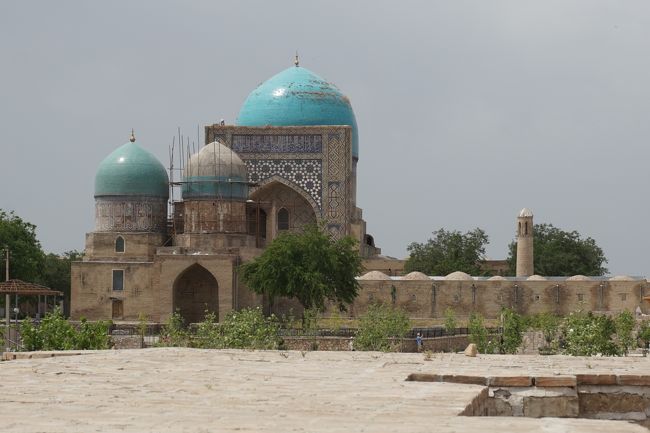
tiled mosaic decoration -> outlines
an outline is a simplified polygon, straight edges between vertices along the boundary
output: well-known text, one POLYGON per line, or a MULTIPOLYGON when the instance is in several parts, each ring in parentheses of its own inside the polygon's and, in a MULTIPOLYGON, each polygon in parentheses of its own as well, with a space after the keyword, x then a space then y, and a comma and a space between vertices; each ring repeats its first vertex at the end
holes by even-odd
POLYGON ((303 188, 317 204, 321 209, 322 205, 322 161, 315 159, 280 160, 276 159, 266 159, 262 160, 245 160, 250 181, 255 182, 261 182, 266 179, 273 176, 279 176, 303 188))

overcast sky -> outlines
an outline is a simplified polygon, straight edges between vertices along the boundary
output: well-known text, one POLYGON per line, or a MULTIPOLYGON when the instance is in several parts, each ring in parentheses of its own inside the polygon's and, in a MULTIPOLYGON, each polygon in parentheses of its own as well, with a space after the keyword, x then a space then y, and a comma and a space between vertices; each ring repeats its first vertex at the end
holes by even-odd
POLYGON ((350 98, 358 121, 360 137, 358 204, 363 209, 368 229, 385 254, 404 258, 409 242, 427 240, 438 227, 465 231, 479 226, 490 235, 489 258, 504 258, 515 233, 515 218, 522 206, 533 209, 536 223, 544 222, 594 238, 604 250, 611 274, 650 275, 649 173, 650 103, 650 4, 647 0, 433 1, 156 1, 3 1, 0 7, 0 125, 2 148, 0 171, 0 209, 11 210, 38 226, 37 235, 48 253, 84 248, 84 234, 94 229, 94 174, 101 159, 126 141, 133 126, 139 142, 168 165, 168 148, 178 127, 194 138, 198 127, 223 119, 233 124, 243 100, 259 83, 291 65, 294 52, 299 50, 302 65, 337 85, 350 98))

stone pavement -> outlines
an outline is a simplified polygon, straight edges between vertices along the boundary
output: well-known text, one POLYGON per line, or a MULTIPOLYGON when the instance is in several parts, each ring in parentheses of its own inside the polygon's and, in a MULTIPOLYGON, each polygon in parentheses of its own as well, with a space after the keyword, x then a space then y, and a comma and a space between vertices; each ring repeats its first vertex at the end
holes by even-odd
POLYGON ((524 356, 480 356, 473 358, 449 354, 437 354, 428 362, 422 354, 385 354, 370 352, 224 351, 172 348, 91 352, 84 355, 15 360, 0 363, 0 431, 20 433, 43 432, 207 432, 215 431, 263 432, 474 432, 497 431, 520 432, 648 432, 643 427, 625 422, 561 418, 470 417, 459 416, 486 387, 476 385, 404 381, 410 373, 420 373, 491 375, 495 373, 545 375, 575 374, 579 371, 627 374, 650 374, 650 358, 583 358, 524 356))

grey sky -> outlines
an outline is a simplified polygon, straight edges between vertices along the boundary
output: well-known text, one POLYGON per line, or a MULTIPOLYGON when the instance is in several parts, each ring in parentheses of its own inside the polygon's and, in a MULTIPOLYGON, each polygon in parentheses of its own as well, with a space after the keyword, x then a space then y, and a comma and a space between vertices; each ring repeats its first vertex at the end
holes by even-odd
POLYGON ((168 165, 168 147, 178 126, 195 138, 196 128, 223 118, 232 124, 244 99, 257 84, 291 65, 294 50, 300 51, 302 65, 336 84, 352 101, 360 131, 358 203, 379 246, 389 255, 405 257, 407 243, 426 240, 436 228, 467 230, 479 226, 490 235, 489 257, 503 258, 514 235, 515 216, 522 207, 532 208, 536 222, 546 222, 593 237, 604 248, 612 274, 650 274, 646 251, 650 245, 648 145, 650 134, 650 3, 642 0, 582 1, 447 1, 229 1, 2 2, 0 6, 0 127, 3 145, 0 169, 0 206, 36 224, 45 251, 83 249, 84 233, 93 229, 93 187, 95 171, 102 158, 127 140, 132 126, 140 142, 168 165))

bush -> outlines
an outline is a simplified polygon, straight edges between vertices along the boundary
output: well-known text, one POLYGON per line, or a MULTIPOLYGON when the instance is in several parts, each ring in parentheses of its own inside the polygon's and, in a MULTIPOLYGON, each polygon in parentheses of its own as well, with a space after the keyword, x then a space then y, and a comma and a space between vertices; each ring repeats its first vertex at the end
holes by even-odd
POLYGON ((625 310, 618 314, 614 320, 618 345, 621 352, 626 356, 627 356, 630 347, 632 347, 635 342, 634 338, 632 334, 636 323, 634 316, 631 312, 625 310))
POLYGON ((108 332, 110 322, 99 322, 91 323, 82 318, 79 328, 75 329, 71 323, 63 317, 61 310, 57 307, 53 312, 46 314, 44 318, 39 325, 35 325, 31 320, 24 320, 20 327, 20 331, 23 349, 28 351, 47 350, 95 350, 108 348, 110 339, 108 332))
POLYGON ((454 335, 457 327, 457 323, 455 313, 452 308, 448 307, 444 313, 445 316, 444 327, 446 335, 451 336, 449 335, 454 335))
POLYGON ((402 309, 394 309, 388 306, 381 304, 371 304, 366 313, 359 318, 359 325, 354 344, 355 349, 362 350, 389 351, 395 351, 398 347, 394 339, 403 338, 410 328, 410 323, 407 315, 402 309))
POLYGON ((563 326, 562 333, 564 341, 563 353, 575 356, 589 356, 600 354, 607 356, 616 356, 620 354, 619 349, 611 337, 616 331, 615 322, 610 317, 603 315, 595 315, 591 312, 585 313, 580 311, 572 313, 566 317, 563 326))
POLYGON ((502 353, 513 354, 517 352, 523 340, 523 334, 525 327, 523 318, 513 310, 508 308, 502 310, 503 324, 502 337, 499 346, 499 351, 502 353))
POLYGON ((171 315, 166 323, 163 327, 160 341, 160 345, 164 346, 181 347, 185 347, 189 346, 189 334, 184 327, 184 320, 178 311, 171 315))
POLYGON ((273 315, 267 318, 263 315, 262 310, 259 308, 249 308, 238 311, 234 311, 229 313, 219 328, 220 338, 220 347, 227 348, 258 349, 276 349, 280 343, 278 322, 273 315))
POLYGON ((75 349, 82 350, 97 350, 108 349, 110 344, 110 337, 108 333, 109 332, 110 322, 100 321, 92 323, 93 322, 87 322, 86 319, 82 319, 79 327, 75 334, 75 349))
POLYGON ((637 335, 637 337, 643 341, 643 345, 644 349, 647 349, 649 344, 650 344, 650 320, 645 320, 641 322, 637 335))
POLYGON ((469 339, 470 343, 476 344, 479 353, 487 353, 491 352, 488 339, 488 332, 484 325, 484 319, 480 314, 476 313, 471 313, 469 318, 468 325, 469 339))
POLYGON ((548 312, 545 312, 531 317, 530 324, 531 328, 541 331, 543 334, 547 347, 551 347, 556 339, 561 322, 561 318, 548 312))

